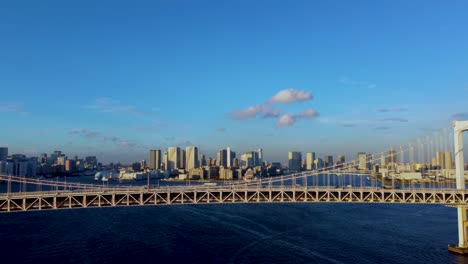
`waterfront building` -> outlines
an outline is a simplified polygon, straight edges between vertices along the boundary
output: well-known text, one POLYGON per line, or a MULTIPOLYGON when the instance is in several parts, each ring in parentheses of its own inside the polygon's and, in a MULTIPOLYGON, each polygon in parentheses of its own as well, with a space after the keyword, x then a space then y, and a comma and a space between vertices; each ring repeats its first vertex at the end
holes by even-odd
POLYGON ((161 169, 161 162, 162 164, 161 155, 161 150, 157 149, 155 150, 150 150, 149 153, 149 168, 153 170, 160 169, 161 169))
POLYGON ((168 150, 168 158, 167 170, 174 170, 178 168, 180 163, 180 148, 178 147, 169 147, 168 150))
POLYGON ((316 160, 315 152, 307 152, 306 155, 306 170, 310 170, 308 171, 315 169, 314 162, 315 158, 316 160))
POLYGON ((86 157, 85 158, 85 168, 92 168, 97 167, 98 164, 96 156, 88 156, 86 157))
POLYGON ((8 148, 6 147, 0 147, 0 161, 6 161, 8 157, 8 148))
POLYGON ((168 153, 166 150, 163 155, 163 162, 164 170, 168 170, 169 162, 168 157, 168 153))
POLYGON ((185 153, 186 157, 186 164, 185 168, 188 170, 199 167, 198 148, 193 146, 189 147, 186 147, 185 153))
POLYGON ((179 153, 180 157, 179 155, 179 163, 177 167, 177 168, 182 169, 180 168, 185 168, 186 164, 186 151, 182 149, 181 149, 179 153))
POLYGON ((324 163, 322 159, 320 158, 316 158, 314 161, 314 168, 317 169, 322 169, 324 167, 324 163))
POLYGON ((56 161, 56 165, 60 165, 65 166, 65 165, 67 158, 65 155, 61 155, 57 157, 56 161))
POLYGON ((337 158, 337 164, 341 164, 345 163, 345 156, 343 155, 338 155, 337 158))
POLYGON ((358 152, 357 156, 358 160, 358 169, 361 170, 366 170, 368 169, 368 165, 367 156, 366 152, 358 152))
POLYGON ((294 151, 288 153, 288 160, 289 166, 288 166, 290 171, 300 171, 301 169, 301 165, 302 159, 301 152, 294 152, 294 151))
POLYGON ((387 160, 387 164, 394 163, 398 162, 397 161, 396 158, 397 160, 397 154, 395 150, 391 149, 388 151, 387 160))
POLYGON ((258 164, 257 162, 256 166, 260 166, 263 162, 264 157, 263 156, 263 150, 264 149, 261 148, 257 149, 258 157, 258 164))
POLYGON ((324 157, 325 161, 325 167, 330 167, 334 165, 333 158, 333 156, 326 156, 324 157))
POLYGON ((239 168, 239 159, 238 158, 234 158, 233 161, 233 168, 239 168))
POLYGON ((206 162, 205 155, 201 154, 199 159, 199 165, 198 163, 199 167, 201 167, 206 166, 206 162))
POLYGON ((65 171, 68 172, 74 172, 76 169, 76 161, 74 160, 66 160, 65 163, 65 171))

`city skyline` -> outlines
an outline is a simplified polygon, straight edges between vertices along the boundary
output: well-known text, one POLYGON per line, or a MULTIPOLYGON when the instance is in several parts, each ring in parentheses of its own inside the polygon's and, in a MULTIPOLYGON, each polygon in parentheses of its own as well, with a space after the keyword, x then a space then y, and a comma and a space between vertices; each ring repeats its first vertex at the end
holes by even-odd
POLYGON ((94 3, 96 9, 76 8, 86 4, 66 3, 53 7, 31 5, 22 8, 16 3, 0 3, 0 32, 4 37, 0 49, 0 86, 4 92, 0 101, 0 117, 6 125, 0 131, 0 146, 8 147, 10 152, 34 156, 58 150, 80 156, 97 155, 102 162, 148 160, 148 150, 175 146, 183 150, 188 146, 198 146, 205 156, 215 158, 217 151, 228 146, 240 154, 260 148, 264 150, 265 160, 287 162, 288 151, 313 152, 322 158, 326 155, 354 157, 356 152, 376 153, 387 150, 402 142, 408 142, 437 128, 449 126, 453 120, 467 119, 468 79, 465 74, 468 68, 465 48, 468 44, 466 6, 463 2, 453 2, 450 6, 435 2, 417 1, 410 3, 375 3, 368 1, 362 6, 352 3, 333 4, 324 2, 267 3, 242 1, 234 3, 204 1, 197 3, 141 3, 140 8, 128 8, 116 1, 108 13, 105 4, 94 3))

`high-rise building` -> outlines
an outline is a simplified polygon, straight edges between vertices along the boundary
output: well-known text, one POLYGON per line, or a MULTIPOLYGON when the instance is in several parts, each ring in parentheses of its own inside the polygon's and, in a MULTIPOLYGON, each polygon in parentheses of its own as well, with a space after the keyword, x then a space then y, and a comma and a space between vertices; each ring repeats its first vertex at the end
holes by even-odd
POLYGON ((230 147, 227 147, 226 152, 226 167, 230 167, 232 166, 232 162, 231 151, 230 147))
POLYGON ((238 158, 234 158, 233 161, 233 168, 239 168, 239 159, 238 158))
POLYGON ((318 158, 314 160, 314 168, 317 169, 322 169, 324 167, 324 163, 322 159, 320 158, 318 158))
POLYGON ((263 154, 263 150, 264 149, 261 148, 257 149, 258 157, 258 163, 261 164, 262 164, 264 160, 263 154))
POLYGON ((65 155, 61 155, 57 157, 56 165, 60 165, 65 166, 65 161, 66 163, 67 157, 65 155))
POLYGON ((316 152, 307 152, 306 155, 306 170, 311 170, 315 169, 314 162, 315 158, 316 160, 315 153, 316 152))
POLYGON ((179 156, 180 154, 179 159, 179 163, 177 167, 178 168, 185 168, 186 164, 186 151, 182 149, 181 151, 180 149, 179 156))
POLYGON ((366 152, 358 152, 357 159, 358 157, 358 169, 360 170, 364 170, 368 169, 367 160, 367 156, 366 152))
POLYGON ((452 169, 452 157, 451 152, 438 152, 437 151, 436 156, 433 160, 433 166, 437 166, 441 169, 452 169))
POLYGON ((385 152, 381 152, 381 168, 386 168, 387 164, 387 159, 384 153, 385 152))
POLYGON ((178 168, 179 167, 180 159, 180 148, 178 147, 169 147, 168 150, 168 159, 167 170, 173 170, 178 168))
POLYGON ((170 170, 168 169, 169 163, 169 159, 168 161, 169 156, 167 151, 166 150, 163 154, 163 160, 164 170, 170 170))
POLYGON ((157 149, 158 150, 150 150, 149 155, 149 168, 153 170, 160 169, 161 169, 161 150, 157 149))
POLYGON ((338 155, 337 158, 337 164, 341 164, 345 163, 345 156, 343 155, 338 155))
POLYGON ((202 167, 207 165, 206 158, 205 160, 205 155, 201 154, 203 155, 200 155, 199 162, 199 167, 202 167))
POLYGON ((301 166, 302 158, 301 152, 289 152, 288 154, 289 170, 292 171, 299 171, 301 170, 301 166))
POLYGON ((397 154, 395 150, 391 149, 388 151, 387 160, 387 164, 391 163, 395 163, 397 162, 396 157, 397 159, 397 154))
POLYGON ((446 169, 451 170, 452 168, 453 161, 452 160, 452 153, 450 152, 445 152, 445 165, 444 163, 445 167, 444 169, 446 169))
POLYGON ((192 146, 190 147, 186 147, 185 154, 186 152, 186 165, 185 167, 187 170, 200 167, 199 166, 198 152, 198 148, 196 147, 192 146))
POLYGON ((327 156, 323 157, 325 158, 325 166, 328 167, 333 166, 334 162, 333 161, 333 156, 327 156))
POLYGON ((8 148, 6 147, 0 147, 0 161, 6 161, 8 157, 8 148))

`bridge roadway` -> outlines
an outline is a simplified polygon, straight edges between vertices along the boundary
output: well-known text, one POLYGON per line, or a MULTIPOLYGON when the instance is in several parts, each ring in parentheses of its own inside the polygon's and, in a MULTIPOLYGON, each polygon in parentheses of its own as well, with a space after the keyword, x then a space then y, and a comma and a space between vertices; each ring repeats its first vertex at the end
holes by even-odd
POLYGON ((240 187, 226 186, 209 187, 181 186, 176 187, 146 188, 142 187, 134 188, 104 188, 67 191, 63 190, 43 192, 0 193, 0 212, 30 211, 41 210, 66 209, 105 207, 195 204, 251 203, 322 203, 326 202, 337 203, 389 203, 412 204, 437 204, 453 206, 468 206, 468 190, 444 189, 387 189, 372 187, 364 187, 340 188, 321 186, 306 187, 276 186, 244 186, 240 187))

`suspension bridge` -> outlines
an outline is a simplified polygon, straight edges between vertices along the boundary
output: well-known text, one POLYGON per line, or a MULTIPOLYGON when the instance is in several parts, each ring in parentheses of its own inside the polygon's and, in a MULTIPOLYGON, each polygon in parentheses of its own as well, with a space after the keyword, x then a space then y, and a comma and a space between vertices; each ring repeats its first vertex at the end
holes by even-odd
POLYGON ((433 132, 404 145, 400 145, 380 153, 361 155, 355 160, 315 170, 291 174, 286 176, 257 179, 246 181, 235 181, 217 186, 208 186, 199 184, 172 186, 139 186, 123 185, 107 186, 48 180, 43 180, 0 174, 0 185, 6 185, 0 193, 0 212, 20 212, 40 210, 91 208, 127 206, 144 206, 198 204, 253 203, 388 203, 399 204, 438 204, 457 208, 458 218, 459 244, 455 246, 449 246, 450 251, 461 254, 468 254, 468 222, 466 216, 468 204, 468 191, 465 187, 463 144, 463 132, 468 130, 468 121, 456 121, 453 125, 433 132))

